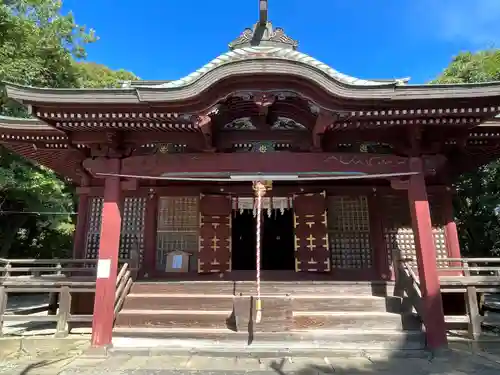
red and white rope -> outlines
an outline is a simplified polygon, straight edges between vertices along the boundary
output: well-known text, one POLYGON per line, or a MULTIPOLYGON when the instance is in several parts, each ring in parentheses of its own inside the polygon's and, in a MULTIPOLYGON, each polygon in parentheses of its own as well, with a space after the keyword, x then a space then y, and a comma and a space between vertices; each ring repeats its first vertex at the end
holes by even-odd
POLYGON ((256 205, 257 203, 256 212, 257 216, 256 229, 256 287, 257 291, 256 304, 256 323, 260 323, 262 316, 261 291, 261 231, 262 209, 262 197, 265 193, 265 186, 261 182, 257 182, 256 186, 257 200, 256 205))

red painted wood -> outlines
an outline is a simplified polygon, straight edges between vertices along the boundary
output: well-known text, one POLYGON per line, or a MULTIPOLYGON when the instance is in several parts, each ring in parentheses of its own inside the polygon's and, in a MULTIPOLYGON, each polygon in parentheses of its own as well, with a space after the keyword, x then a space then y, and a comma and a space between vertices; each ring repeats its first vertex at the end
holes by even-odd
POLYGON ((383 231, 383 219, 382 215, 383 211, 382 203, 378 194, 371 194, 368 198, 371 244, 372 243, 374 264, 377 276, 383 280, 391 280, 391 273, 383 231))
MULTIPOLYGON (((408 193, 414 238, 415 242, 420 283, 422 293, 423 321, 426 328, 427 346, 433 349, 446 346, 447 344, 446 328, 436 259, 436 251, 432 232, 432 228, 429 204, 423 174, 419 174, 410 177, 408 193)), ((411 168, 415 171, 422 171, 422 161, 418 158, 411 158, 411 168)))
MULTIPOLYGON (((110 260, 111 265, 108 278, 97 278, 92 327, 92 337, 91 342, 93 347, 102 347, 111 345, 114 316, 115 286, 116 282, 119 250, 121 225, 121 199, 120 178, 114 177, 105 178, 104 201, 102 216, 99 252, 99 261, 104 260, 110 260)), ((113 159, 110 164, 113 166, 115 171, 119 172, 119 159, 113 159)))
POLYGON ((444 195, 443 206, 443 214, 445 222, 445 232, 446 244, 448 252, 448 256, 452 258, 461 258, 460 246, 457 228, 454 218, 453 206, 452 201, 452 192, 448 192, 444 195))
POLYGON ((200 201, 200 237, 198 259, 198 273, 223 273, 231 271, 231 219, 232 207, 230 195, 202 195, 200 201))
POLYGON ((88 210, 89 212, 88 203, 89 199, 88 195, 84 194, 80 194, 79 198, 77 216, 77 223, 76 223, 73 241, 73 258, 78 259, 85 257, 85 244, 88 221, 88 210))
MULTIPOLYGON (((163 154, 159 153, 146 156, 133 156, 123 159, 121 173, 127 175, 152 176, 160 176, 166 173, 206 173, 217 172, 240 173, 269 173, 326 172, 330 171, 341 172, 384 173, 402 173, 409 172, 408 158, 391 155, 376 155, 364 153, 306 153, 276 152, 274 153, 241 153, 163 154)), ((96 176, 100 173, 110 173, 109 159, 99 158, 84 160, 84 167, 96 176)), ((425 166, 426 171, 433 171, 443 165, 446 159, 441 155, 426 157, 425 166)))
MULTIPOLYGON (((442 195, 443 203, 442 209, 443 211, 443 216, 445 225, 444 229, 445 233, 445 238, 448 257, 453 258, 461 258, 460 246, 457 228, 454 218, 452 195, 453 194, 451 191, 447 191, 442 195)), ((464 274, 460 271, 447 271, 445 275, 461 275, 464 274)), ((463 265, 459 262, 451 262, 451 267, 460 267, 463 265)))
POLYGON ((301 272, 331 272, 331 263, 328 239, 327 217, 326 212, 327 207, 326 200, 326 192, 320 193, 305 193, 295 195, 293 206, 294 210, 296 271, 301 272))
MULTIPOLYGON (((152 189, 155 194, 159 196, 199 196, 200 193, 213 194, 229 194, 241 196, 254 196, 251 184, 245 183, 240 184, 230 183, 211 184, 189 183, 183 183, 168 181, 158 181, 142 180, 137 192, 132 191, 128 192, 121 192, 125 195, 150 194, 152 189), (159 184, 153 186, 153 182, 158 182, 159 184)), ((373 185, 373 180, 368 180, 369 185, 339 184, 338 182, 328 183, 320 183, 308 186, 316 190, 326 190, 328 195, 334 194, 341 195, 366 195, 372 193, 374 188, 376 189, 378 194, 394 193, 390 186, 383 186, 373 185)), ((278 196, 286 196, 295 194, 301 189, 297 186, 283 185, 278 182, 273 184, 273 190, 267 195, 278 196)), ((102 196, 104 187, 94 186, 86 190, 89 196, 102 196)), ((441 185, 428 185, 426 190, 430 193, 436 191, 441 191, 444 187, 441 185)))
POLYGON ((140 274, 143 276, 147 275, 149 277, 155 274, 156 264, 156 245, 157 241, 156 237, 157 233, 157 221, 158 199, 158 195, 150 194, 147 199, 145 214, 144 252, 143 261, 140 274))

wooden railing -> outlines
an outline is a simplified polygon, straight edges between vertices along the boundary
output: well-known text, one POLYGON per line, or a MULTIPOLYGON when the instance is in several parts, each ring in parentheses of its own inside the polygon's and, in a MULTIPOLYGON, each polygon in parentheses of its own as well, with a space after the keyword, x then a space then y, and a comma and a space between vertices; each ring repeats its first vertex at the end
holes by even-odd
MULTIPOLYGON (((484 306, 484 293, 500 293, 500 258, 449 258, 438 261, 438 269, 443 271, 452 271, 450 275, 444 272, 440 277, 441 292, 445 294, 450 293, 463 294, 465 299, 466 315, 450 316, 444 316, 447 324, 467 324, 467 331, 469 338, 476 340, 482 333, 482 325, 500 326, 500 313, 487 312, 482 316, 480 307, 484 306)), ((404 292, 419 315, 423 317, 420 305, 421 297, 419 279, 416 273, 416 264, 412 258, 402 259, 395 254, 396 278, 396 289, 404 292)))
POLYGON ((129 263, 123 263, 123 264, 117 276, 115 295, 114 313, 115 320, 122 307, 126 297, 131 289, 133 282, 136 279, 139 266, 139 253, 135 251, 131 253, 131 257, 129 263))
POLYGON ((491 276, 496 277, 500 276, 500 258, 449 258, 438 261, 438 267, 440 270, 453 271, 457 271, 465 276, 491 276))
POLYGON ((453 276, 440 276, 441 293, 460 293, 465 295, 466 316, 453 316, 446 319, 448 323, 466 323, 469 338, 476 339, 482 334, 482 325, 485 324, 492 326, 500 326, 500 314, 492 312, 487 312, 482 316, 481 309, 484 305, 485 293, 500 293, 500 258, 451 258, 446 260, 451 264, 446 269, 455 271, 459 271, 461 275, 453 276))
MULTIPOLYGON (((4 322, 21 322, 26 323, 51 322, 56 323, 56 337, 63 337, 69 334, 71 323, 84 323, 89 324, 92 320, 92 314, 71 314, 72 297, 77 293, 95 293, 96 281, 96 269, 97 259, 0 259, 0 336, 4 331, 4 322), (8 295, 14 293, 23 295, 49 293, 48 315, 32 315, 6 314, 8 295)), ((132 285, 138 269, 139 259, 138 253, 132 252, 131 259, 120 259, 121 265, 117 276, 114 309, 116 317, 132 285)))
POLYGON ((395 296, 406 297, 413 308, 422 320, 423 312, 421 306, 421 301, 422 297, 419 280, 412 267, 411 264, 412 259, 402 258, 398 254, 394 254, 396 283, 395 288, 395 296))
POLYGON ((4 322, 56 323, 56 337, 63 337, 68 335, 71 323, 88 323, 92 321, 92 315, 71 315, 71 298, 76 293, 95 293, 95 268, 86 266, 95 264, 96 260, 66 259, 0 259, 0 271, 2 275, 0 281, 0 335, 4 333, 4 322), (49 293, 48 315, 29 315, 7 314, 6 311, 9 294, 25 294, 49 293), (81 276, 72 276, 76 272, 81 276))

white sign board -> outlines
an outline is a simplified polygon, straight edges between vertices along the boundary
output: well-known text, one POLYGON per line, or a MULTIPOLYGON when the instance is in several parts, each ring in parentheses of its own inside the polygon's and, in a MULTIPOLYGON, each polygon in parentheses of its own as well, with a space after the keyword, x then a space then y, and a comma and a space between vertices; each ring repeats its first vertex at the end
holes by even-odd
POLYGON ((97 278, 100 279, 106 279, 110 277, 111 267, 111 259, 100 259, 98 260, 97 269, 97 278))

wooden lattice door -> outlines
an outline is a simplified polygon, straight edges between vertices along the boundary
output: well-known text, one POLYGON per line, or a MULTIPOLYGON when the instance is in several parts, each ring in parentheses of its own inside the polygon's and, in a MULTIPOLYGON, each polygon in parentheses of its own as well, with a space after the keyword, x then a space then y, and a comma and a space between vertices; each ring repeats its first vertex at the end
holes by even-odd
POLYGON ((319 193, 305 193, 295 195, 293 204, 294 210, 295 246, 295 253, 296 271, 323 272, 330 272, 330 256, 328 236, 326 200, 326 192, 319 193))
POLYGON ((371 236, 368 203, 368 198, 365 196, 330 196, 328 199, 328 221, 330 246, 332 255, 332 267, 336 270, 358 271, 362 275, 370 272, 373 268, 373 257, 370 236, 371 236))
POLYGON ((231 271, 231 214, 232 210, 231 197, 224 195, 201 195, 200 202, 200 227, 199 240, 198 273, 219 273, 231 271))
MULTIPOLYGON (((417 254, 408 200, 406 196, 402 194, 395 194, 393 195, 385 195, 382 199, 384 210, 382 214, 383 220, 383 228, 385 241, 387 252, 388 263, 394 268, 393 259, 395 254, 402 258, 412 259, 409 263, 416 267, 417 263, 417 254)), ((437 263, 439 267, 444 268, 449 266, 447 261, 448 255, 444 231, 444 221, 438 196, 429 195, 429 200, 433 235, 435 244, 437 263)), ((418 269, 414 270, 418 273, 418 269)))

